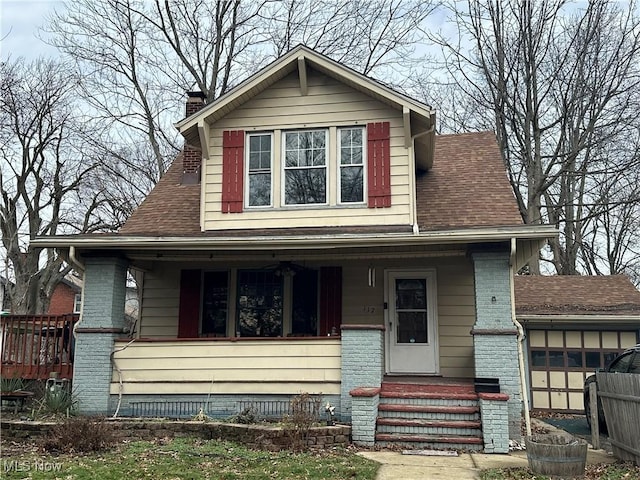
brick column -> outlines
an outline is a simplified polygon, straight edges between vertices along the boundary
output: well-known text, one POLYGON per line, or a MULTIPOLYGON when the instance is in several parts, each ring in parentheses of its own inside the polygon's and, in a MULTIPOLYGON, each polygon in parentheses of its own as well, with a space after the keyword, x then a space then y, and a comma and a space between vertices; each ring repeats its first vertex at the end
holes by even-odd
POLYGON ((110 384, 112 373, 110 357, 116 337, 121 336, 125 325, 124 314, 127 262, 120 258, 86 258, 85 263, 83 303, 81 321, 76 328, 76 339, 74 361, 73 390, 78 399, 79 413, 109 415, 110 384))
POLYGON ((512 275, 509 263, 509 251, 483 251, 472 253, 474 264, 476 319, 472 332, 474 339, 474 360, 476 377, 498 378, 500 382, 501 392, 508 394, 509 438, 521 441, 522 404, 517 345, 517 331, 512 321, 511 290, 512 275))
POLYGON ((482 422, 483 426, 482 429, 484 444, 484 453, 494 453, 505 454, 509 453, 509 420, 508 407, 507 403, 509 398, 508 394, 494 393, 479 393, 479 402, 482 422))
POLYGON ((342 325, 341 350, 341 420, 350 422, 352 414, 352 400, 350 391, 360 387, 376 388, 381 386, 383 376, 384 360, 384 327, 380 325, 342 325))
POLYGON ((373 446, 375 442, 376 423, 378 412, 380 387, 376 388, 358 388, 351 391, 352 401, 352 440, 354 444, 362 446, 373 446))

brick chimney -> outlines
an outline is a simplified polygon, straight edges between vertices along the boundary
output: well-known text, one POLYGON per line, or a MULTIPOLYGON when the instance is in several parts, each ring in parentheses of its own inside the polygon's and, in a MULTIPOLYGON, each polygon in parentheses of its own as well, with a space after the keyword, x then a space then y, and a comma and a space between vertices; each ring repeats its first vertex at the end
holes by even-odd
MULTIPOLYGON (((182 184, 196 184, 200 182, 200 175, 202 156, 201 149, 188 144, 185 142, 183 150, 183 171, 182 184)), ((187 101, 185 107, 185 117, 188 117, 203 108, 205 104, 205 96, 203 92, 197 91, 187 92, 187 101)))

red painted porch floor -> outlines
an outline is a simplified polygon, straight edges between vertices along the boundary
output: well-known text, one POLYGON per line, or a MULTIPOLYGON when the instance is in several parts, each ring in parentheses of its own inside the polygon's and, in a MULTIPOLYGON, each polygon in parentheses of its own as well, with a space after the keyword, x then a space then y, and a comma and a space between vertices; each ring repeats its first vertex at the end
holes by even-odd
POLYGON ((476 400, 478 397, 475 391, 473 379, 457 378, 427 377, 406 377, 408 376, 395 377, 385 376, 381 388, 381 396, 385 397, 406 398, 440 398, 476 400))

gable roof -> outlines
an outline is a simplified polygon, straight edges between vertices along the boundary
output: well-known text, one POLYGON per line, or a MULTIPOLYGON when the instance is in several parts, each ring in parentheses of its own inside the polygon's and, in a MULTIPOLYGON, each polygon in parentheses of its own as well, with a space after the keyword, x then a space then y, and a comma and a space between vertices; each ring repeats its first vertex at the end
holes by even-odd
MULTIPOLYGON (((518 210, 493 133, 482 132, 457 135, 436 136, 435 161, 431 170, 417 177, 417 207, 420 230, 443 230, 501 226, 521 226, 523 222, 518 210)), ((180 155, 139 207, 120 230, 120 235, 179 236, 223 235, 238 236, 248 233, 240 231, 221 231, 201 232, 199 221, 200 217, 200 185, 181 185, 182 165, 182 156, 180 155)), ((340 233, 365 233, 369 230, 382 232, 381 228, 373 226, 369 228, 339 229, 340 233)), ((397 226, 394 231, 406 232, 411 230, 411 226, 397 226)), ((332 233, 326 228, 323 233, 332 233)))
POLYGON ((516 315, 637 315, 640 322, 640 293, 626 275, 600 276, 515 276, 515 299, 516 315))
POLYGON ((409 147, 413 135, 421 134, 414 139, 417 148, 416 161, 421 170, 431 168, 433 157, 435 122, 435 111, 429 106, 392 89, 381 83, 327 57, 303 45, 298 45, 217 99, 206 105, 195 113, 176 123, 176 127, 185 138, 189 144, 198 147, 207 142, 204 124, 212 124, 292 72, 297 71, 300 79, 301 91, 306 81, 307 68, 312 68, 349 86, 403 113, 405 129, 405 141, 409 147))

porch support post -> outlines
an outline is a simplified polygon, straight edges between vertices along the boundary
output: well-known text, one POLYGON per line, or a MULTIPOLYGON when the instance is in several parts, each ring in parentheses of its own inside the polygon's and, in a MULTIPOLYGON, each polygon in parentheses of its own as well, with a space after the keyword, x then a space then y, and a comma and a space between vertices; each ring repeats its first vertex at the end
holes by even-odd
POLYGON ((474 266, 476 319, 472 332, 474 340, 474 360, 476 377, 499 378, 501 391, 509 395, 508 402, 509 438, 521 441, 522 403, 518 362, 517 331, 512 320, 511 289, 512 275, 509 263, 509 252, 506 250, 472 251, 474 266))
POLYGON ((359 387, 374 388, 380 388, 383 379, 384 345, 383 341, 384 325, 342 325, 341 349, 341 417, 343 421, 351 421, 352 413, 352 399, 349 392, 359 387))
POLYGON ((375 442, 376 421, 378 416, 379 396, 381 388, 358 388, 351 391, 352 401, 352 431, 351 429, 353 443, 360 446, 373 446, 375 442))
POLYGON ((76 337, 73 379, 73 390, 78 400, 79 413, 105 415, 109 414, 110 385, 112 377, 111 355, 115 338, 122 336, 125 324, 124 315, 127 263, 123 258, 105 257, 85 259, 82 315, 75 329, 76 337))

